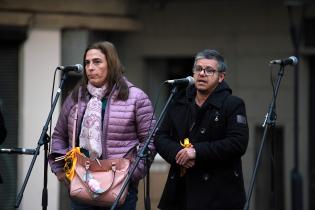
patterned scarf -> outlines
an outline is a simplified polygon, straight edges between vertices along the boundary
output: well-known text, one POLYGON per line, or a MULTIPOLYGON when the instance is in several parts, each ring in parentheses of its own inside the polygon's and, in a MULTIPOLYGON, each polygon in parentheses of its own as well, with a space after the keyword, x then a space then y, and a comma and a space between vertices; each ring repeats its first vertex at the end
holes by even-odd
POLYGON ((88 82, 87 89, 92 96, 88 103, 83 119, 81 132, 79 137, 80 141, 80 147, 88 150, 89 152, 90 158, 94 159, 99 158, 102 154, 102 144, 101 140, 102 128, 102 101, 101 101, 105 94, 106 90, 106 85, 102 86, 101 88, 97 88, 92 85, 88 82))

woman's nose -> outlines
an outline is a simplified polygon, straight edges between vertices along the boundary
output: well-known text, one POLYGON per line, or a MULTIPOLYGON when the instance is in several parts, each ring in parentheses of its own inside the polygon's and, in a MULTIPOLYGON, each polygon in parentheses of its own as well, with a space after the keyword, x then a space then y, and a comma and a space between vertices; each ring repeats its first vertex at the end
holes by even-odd
POLYGON ((93 69, 93 64, 91 63, 87 64, 86 64, 85 68, 87 69, 85 70, 92 71, 93 71, 94 67, 93 69))

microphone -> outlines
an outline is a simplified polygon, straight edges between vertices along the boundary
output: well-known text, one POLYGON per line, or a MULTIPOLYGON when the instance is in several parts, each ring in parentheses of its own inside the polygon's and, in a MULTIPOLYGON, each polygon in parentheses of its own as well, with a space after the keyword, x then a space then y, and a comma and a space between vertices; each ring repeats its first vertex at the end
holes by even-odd
POLYGON ((279 60, 274 60, 270 61, 270 64, 280 64, 282 66, 291 65, 295 65, 299 62, 298 61, 297 57, 293 56, 289 56, 291 57, 285 59, 279 60))
POLYGON ((62 71, 67 72, 73 71, 77 73, 82 73, 83 71, 83 66, 80 64, 74 64, 76 65, 66 66, 59 66, 56 68, 62 71))
POLYGON ((195 82, 194 78, 190 76, 187 76, 189 77, 178 79, 170 80, 166 80, 165 83, 166 83, 174 85, 193 85, 195 82))
POLYGON ((11 154, 9 153, 20 154, 26 154, 31 155, 35 154, 36 150, 34 149, 17 148, 0 148, 0 153, 7 153, 11 154))

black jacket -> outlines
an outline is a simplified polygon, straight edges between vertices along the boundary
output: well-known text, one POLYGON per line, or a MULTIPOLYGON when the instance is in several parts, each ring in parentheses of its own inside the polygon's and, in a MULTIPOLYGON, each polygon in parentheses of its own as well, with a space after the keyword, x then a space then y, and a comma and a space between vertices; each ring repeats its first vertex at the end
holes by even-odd
POLYGON ((190 87, 185 90, 179 91, 174 97, 163 122, 157 133, 157 137, 155 143, 158 152, 171 166, 165 187, 158 207, 163 210, 174 210, 178 209, 178 203, 182 202, 182 199, 187 199, 186 206, 188 210, 231 210, 242 209, 246 199, 244 187, 241 160, 241 156, 245 153, 248 142, 248 130, 245 107, 243 100, 238 97, 231 95, 231 90, 225 82, 221 82, 214 91, 208 98, 201 108, 197 108, 194 101, 196 92, 195 87, 190 87), (188 136, 196 151, 196 155, 195 166, 187 170, 187 172, 184 178, 179 177, 180 168, 175 161, 175 156, 183 148, 178 142, 188 136), (183 189, 185 193, 183 197, 179 198, 183 193, 183 189))
POLYGON ((4 141, 6 137, 7 133, 4 121, 1 110, 0 111, 0 143, 1 145, 4 141))

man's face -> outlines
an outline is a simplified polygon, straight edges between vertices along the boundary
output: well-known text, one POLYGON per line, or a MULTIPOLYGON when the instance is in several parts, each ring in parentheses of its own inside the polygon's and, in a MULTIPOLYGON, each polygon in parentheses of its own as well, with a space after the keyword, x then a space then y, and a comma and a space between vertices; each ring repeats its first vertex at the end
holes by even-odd
POLYGON ((193 73, 194 72, 193 76, 195 80, 195 86, 198 92, 208 95, 212 93, 212 92, 219 83, 223 81, 225 74, 221 72, 222 73, 218 72, 218 61, 217 61, 213 59, 198 59, 195 64, 193 73))

